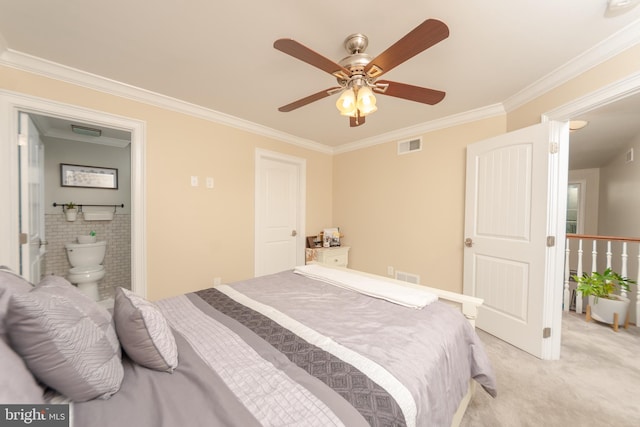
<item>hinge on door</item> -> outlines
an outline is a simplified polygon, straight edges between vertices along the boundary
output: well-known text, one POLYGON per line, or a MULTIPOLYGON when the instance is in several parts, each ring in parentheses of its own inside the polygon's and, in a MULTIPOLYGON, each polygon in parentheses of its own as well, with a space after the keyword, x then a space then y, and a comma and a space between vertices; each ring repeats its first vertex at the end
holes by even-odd
POLYGON ((543 328, 543 338, 549 338, 551 335, 551 328, 549 327, 545 327, 547 328, 543 328))
POLYGON ((555 245, 555 236, 547 236, 547 247, 554 247, 555 245))
POLYGON ((555 154, 558 153, 559 149, 559 144, 556 142, 551 142, 549 148, 549 150, 551 154, 555 154))
POLYGON ((23 134, 19 134, 18 137, 18 145, 21 146, 27 146, 28 142, 28 138, 27 135, 23 134))
POLYGON ((23 245, 28 243, 28 237, 27 233, 20 233, 19 236, 19 242, 22 246, 23 245))

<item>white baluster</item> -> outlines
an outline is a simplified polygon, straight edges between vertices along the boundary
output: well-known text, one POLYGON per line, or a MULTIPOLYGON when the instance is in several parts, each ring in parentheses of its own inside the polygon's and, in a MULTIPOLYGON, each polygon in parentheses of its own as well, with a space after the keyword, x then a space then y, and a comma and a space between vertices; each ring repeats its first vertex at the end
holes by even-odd
POLYGON ((592 246, 592 263, 591 272, 596 272, 597 270, 597 254, 598 256, 597 247, 597 242, 598 241, 594 240, 592 246))
POLYGON ((564 289, 563 300, 563 311, 568 312, 570 308, 570 292, 569 288, 570 268, 570 239, 566 238, 565 261, 565 269, 564 267, 565 273, 564 289))
MULTIPOLYGON (((580 277, 583 275, 583 240, 579 239, 578 257, 577 276, 580 277)), ((582 292, 576 290, 576 301, 575 310, 577 314, 581 314, 582 312, 583 301, 582 292)))
POLYGON ((607 244, 606 260, 607 260, 606 268, 611 268, 612 264, 612 245, 611 241, 608 241, 607 244))
MULTIPOLYGON (((620 273, 622 277, 628 277, 628 271, 627 264, 628 262, 627 241, 623 242, 621 258, 622 264, 621 269, 621 273, 620 273)), ((627 297, 627 293, 623 288, 621 291, 621 296, 626 297, 627 297)))

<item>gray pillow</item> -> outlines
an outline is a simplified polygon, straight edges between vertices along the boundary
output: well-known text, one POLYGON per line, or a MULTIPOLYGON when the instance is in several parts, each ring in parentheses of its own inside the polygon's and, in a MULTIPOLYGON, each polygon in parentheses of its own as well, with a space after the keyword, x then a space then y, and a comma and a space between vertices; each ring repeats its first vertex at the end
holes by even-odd
POLYGON ((30 291, 33 287, 33 285, 21 276, 13 272, 7 266, 0 266, 0 341, 8 343, 5 324, 5 320, 10 298, 13 293, 25 293, 30 291))
POLYGON ((5 404, 44 404, 43 391, 25 365, 23 361, 4 341, 0 340, 0 403, 5 404))
POLYGON ((171 329, 163 315, 154 304, 126 289, 117 288, 115 297, 114 314, 115 327, 122 346, 129 357, 135 362, 143 366, 160 371, 172 372, 178 366, 178 358, 176 342, 171 329))
POLYGON ((123 377, 123 368, 121 360, 121 351, 111 316, 107 311, 63 278, 55 276, 48 276, 30 292, 12 295, 6 320, 11 346, 23 359, 31 371, 39 380, 75 401, 84 401, 96 398, 107 398, 119 390, 123 377))

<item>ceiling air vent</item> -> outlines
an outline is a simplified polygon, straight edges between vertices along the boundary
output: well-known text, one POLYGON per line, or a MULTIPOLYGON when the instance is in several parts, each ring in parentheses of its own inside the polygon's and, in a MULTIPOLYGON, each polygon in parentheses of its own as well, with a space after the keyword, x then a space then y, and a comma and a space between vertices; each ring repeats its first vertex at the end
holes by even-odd
POLYGON ((410 140, 400 141, 398 143, 398 155, 410 153, 420 151, 422 150, 422 138, 415 138, 410 140))

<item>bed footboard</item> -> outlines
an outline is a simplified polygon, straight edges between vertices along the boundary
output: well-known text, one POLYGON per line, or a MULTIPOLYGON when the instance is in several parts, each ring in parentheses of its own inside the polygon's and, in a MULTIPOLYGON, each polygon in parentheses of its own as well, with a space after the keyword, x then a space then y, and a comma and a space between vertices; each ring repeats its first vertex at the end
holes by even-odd
POLYGON ((437 295, 444 302, 459 308, 463 314, 474 328, 479 306, 483 305, 483 300, 479 298, 440 289, 422 285, 418 285, 386 277, 347 268, 331 267, 341 270, 347 271, 374 278, 387 281, 401 286, 413 288, 425 289, 437 295))

